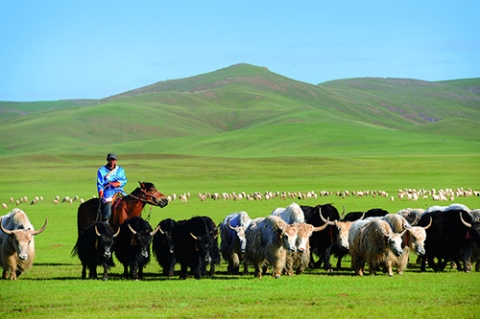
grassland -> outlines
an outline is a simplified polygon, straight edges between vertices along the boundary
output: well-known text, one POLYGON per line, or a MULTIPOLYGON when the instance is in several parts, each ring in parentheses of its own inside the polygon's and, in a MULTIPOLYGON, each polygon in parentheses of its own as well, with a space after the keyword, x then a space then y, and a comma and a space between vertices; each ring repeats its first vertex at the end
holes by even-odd
MULTIPOLYGON (((461 316, 474 318, 479 300, 476 290, 480 282, 480 273, 462 273, 450 268, 441 273, 420 273, 413 255, 411 259, 413 264, 404 275, 368 277, 355 277, 350 269, 350 258, 344 259, 342 270, 330 276, 322 269, 308 270, 302 275, 275 279, 268 277, 259 280, 249 276, 226 276, 226 265, 222 262, 215 277, 197 281, 192 278, 183 281, 176 278, 168 279, 160 275, 161 269, 154 259, 147 265, 145 281, 132 282, 121 277, 124 268, 117 262, 107 282, 80 279, 81 267, 79 260, 69 255, 76 239, 76 210, 79 203, 54 205, 52 201, 55 195, 88 198, 94 194, 95 170, 100 163, 96 158, 84 156, 69 158, 42 158, 33 156, 2 162, 0 188, 1 200, 8 203, 9 198, 44 196, 44 201, 33 205, 24 202, 19 206, 28 213, 34 225, 40 227, 47 216, 49 220, 47 230, 36 238, 36 258, 34 267, 15 282, 3 281, 1 299, 3 313, 11 317, 31 317, 44 318, 53 316, 61 318, 150 316, 171 318, 246 317, 262 318, 271 316, 301 318, 325 313, 329 316, 363 318, 367 317, 398 318, 417 316, 428 318, 461 316)), ((149 155, 121 156, 121 164, 126 168, 129 179, 127 190, 134 190, 137 180, 153 181, 159 190, 168 195, 186 193, 192 194, 188 202, 175 201, 163 209, 146 207, 142 215, 154 226, 164 218, 184 219, 197 215, 209 215, 218 223, 229 213, 244 210, 253 217, 264 216, 277 207, 284 207, 293 201, 308 205, 331 203, 340 209, 344 206, 350 211, 381 207, 393 213, 404 207, 425 207, 438 203, 429 198, 414 202, 400 201, 396 196, 396 189, 411 188, 471 187, 480 190, 477 176, 470 174, 480 160, 479 155, 465 156, 367 157, 341 159, 321 158, 264 158, 250 159, 149 155), (298 199, 259 201, 199 201, 197 192, 283 191, 304 192, 326 190, 334 193, 338 190, 385 190, 395 197, 394 201, 384 197, 343 198, 333 195, 305 200, 298 199), (456 168, 447 170, 452 164, 456 168)), ((479 207, 478 197, 459 198, 454 201, 473 207, 479 207)))
MULTIPOLYGON (((14 207, 10 200, 27 196, 29 201, 20 205, 38 229, 48 216, 47 230, 36 237, 36 257, 34 267, 18 280, 1 282, 0 305, 2 317, 71 318, 124 317, 209 318, 265 317, 300 318, 319 316, 349 318, 394 318, 417 317, 427 318, 478 317, 480 273, 460 273, 450 268, 440 273, 421 273, 411 257, 412 264, 404 275, 367 277, 353 277, 349 258, 344 259, 341 271, 329 276, 323 269, 308 270, 300 276, 256 279, 250 276, 228 276, 223 262, 214 278, 180 280, 163 278, 155 259, 146 267, 146 280, 135 282, 122 279, 123 267, 118 264, 111 269, 110 281, 80 280, 81 264, 69 255, 76 241, 76 211, 79 203, 53 205, 54 196, 77 196, 87 199, 94 195, 96 171, 109 151, 116 151, 129 179, 126 191, 132 191, 139 181, 151 181, 166 195, 190 193, 189 202, 174 201, 163 209, 146 207, 142 215, 154 226, 164 218, 182 219, 206 214, 219 223, 226 214, 243 210, 253 217, 265 216, 278 207, 284 207, 293 201, 307 205, 333 203, 339 210, 356 211, 380 207, 392 213, 407 207, 425 208, 436 203, 430 197, 413 202, 396 197, 398 189, 422 189, 469 188, 480 191, 480 153, 478 79, 436 83, 393 79, 352 79, 315 86, 291 80, 257 67, 240 65, 192 78, 162 82, 102 100, 18 103, 0 102, 0 201, 14 207), (219 192, 309 192, 330 191, 329 196, 312 199, 274 199, 266 201, 199 200, 196 194, 219 192), (381 190, 389 193, 388 197, 338 197, 335 192, 344 191, 381 190), (37 195, 45 199, 33 206, 28 203, 37 195)), ((479 197, 461 197, 454 200, 473 208, 480 208, 479 197)))

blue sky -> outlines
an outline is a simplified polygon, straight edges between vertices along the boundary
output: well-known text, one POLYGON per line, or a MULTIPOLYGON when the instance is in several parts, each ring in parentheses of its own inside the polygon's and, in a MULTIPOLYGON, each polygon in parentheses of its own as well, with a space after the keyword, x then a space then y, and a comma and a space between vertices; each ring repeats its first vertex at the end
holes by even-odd
POLYGON ((184 78, 210 72, 239 63, 246 63, 266 67, 271 71, 293 79, 313 84, 333 80, 357 77, 386 77, 409 78, 432 81, 480 77, 480 0, 452 1, 411 0, 397 1, 342 0, 334 1, 289 1, 251 0, 237 1, 130 1, 88 0, 50 1, 0 0, 0 101, 30 101, 87 98, 103 98, 160 81, 184 78))

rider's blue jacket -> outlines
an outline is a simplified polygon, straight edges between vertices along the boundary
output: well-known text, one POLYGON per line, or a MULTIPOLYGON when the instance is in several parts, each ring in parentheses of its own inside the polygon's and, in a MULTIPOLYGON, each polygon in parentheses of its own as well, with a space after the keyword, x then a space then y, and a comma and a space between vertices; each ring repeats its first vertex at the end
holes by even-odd
POLYGON ((104 199, 111 199, 117 192, 121 192, 122 194, 126 195, 122 187, 127 183, 127 178, 124 169, 120 166, 116 165, 115 168, 111 169, 107 166, 103 166, 98 169, 97 178, 97 192, 103 190, 104 194, 104 199), (120 182, 120 187, 115 187, 108 183, 113 182, 120 182))

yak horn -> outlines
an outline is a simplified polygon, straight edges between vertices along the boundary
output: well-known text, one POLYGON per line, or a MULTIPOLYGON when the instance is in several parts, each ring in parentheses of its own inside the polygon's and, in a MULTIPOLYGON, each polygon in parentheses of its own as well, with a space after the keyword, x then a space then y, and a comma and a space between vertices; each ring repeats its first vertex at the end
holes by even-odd
POLYGON ((98 230, 96 224, 95 226, 94 229, 95 227, 95 232, 98 237, 101 237, 101 235, 98 230))
POLYGON ((462 212, 460 212, 460 218, 462 222, 466 227, 471 228, 472 228, 472 224, 468 223, 463 219, 462 212))
POLYGON ((12 235, 13 232, 10 230, 5 229, 3 226, 3 218, 4 217, 0 218, 0 227, 3 232, 8 235, 12 235))
MULTIPOLYGON (((48 223, 48 218, 46 218, 45 221, 44 225, 38 230, 31 231, 31 234, 34 235, 40 234, 40 233, 44 231, 48 223)), ((0 227, 3 232, 8 235, 12 235, 13 233, 13 231, 12 230, 8 230, 3 227, 3 216, 0 220, 0 227)))
POLYGON ((321 208, 319 211, 319 213, 320 217, 323 222, 329 225, 334 225, 334 222, 329 221, 329 219, 326 220, 323 216, 321 212, 321 208))
POLYGON ((161 229, 160 225, 156 226, 160 229, 157 230, 160 231, 161 234, 165 234, 165 232, 161 229))
POLYGON ((118 227, 118 229, 116 233, 114 235, 113 233, 113 238, 115 238, 119 235, 120 231, 120 227, 118 227))
POLYGON ((228 221, 228 227, 232 230, 237 231, 237 228, 230 225, 232 224, 230 222, 231 218, 229 218, 228 221))
POLYGON ((136 235, 135 234, 138 232, 136 231, 132 228, 130 224, 128 224, 128 226, 130 230, 132 233, 132 234, 136 235))
POLYGON ((419 215, 415 215, 415 220, 411 223, 414 225, 416 225, 420 219, 420 216, 419 215))
POLYGON ((195 240, 199 239, 196 237, 198 236, 196 236, 191 233, 190 232, 191 237, 195 240))
POLYGON ((433 220, 433 219, 430 215, 430 222, 427 226, 423 227, 425 230, 429 228, 432 224, 433 220))
POLYGON ((151 233, 150 231, 150 235, 153 236, 160 230, 161 230, 160 226, 157 226, 151 233))
POLYGON ((326 228, 329 224, 329 218, 328 218, 325 223, 324 225, 316 227, 314 227, 313 232, 316 232, 321 231, 326 228))
POLYGON ((42 233, 45 229, 48 223, 48 218, 45 218, 45 222, 43 226, 38 230, 33 231, 32 234, 32 235, 36 235, 42 233))

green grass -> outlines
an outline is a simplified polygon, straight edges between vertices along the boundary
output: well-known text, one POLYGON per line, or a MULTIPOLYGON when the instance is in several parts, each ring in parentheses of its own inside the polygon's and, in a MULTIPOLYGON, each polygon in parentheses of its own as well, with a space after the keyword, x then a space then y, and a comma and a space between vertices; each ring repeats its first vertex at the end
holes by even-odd
POLYGON ((122 317, 205 318, 209 317, 232 318, 244 317, 255 318, 271 318, 272 314, 281 318, 301 318, 317 316, 323 314, 329 317, 378 318, 408 318, 417 316, 424 318, 445 318, 461 316, 474 319, 479 299, 474 290, 478 280, 472 280, 473 274, 447 272, 440 274, 429 274, 410 273, 392 278, 383 276, 361 278, 346 276, 329 276, 318 274, 312 274, 280 279, 264 278, 260 280, 250 278, 187 280, 187 281, 155 279, 139 282, 112 280, 107 282, 58 279, 41 281, 27 280, 3 283, 3 289, 10 288, 15 289, 16 299, 2 297, 5 306, 2 310, 11 317, 57 317, 61 318, 84 317, 94 318, 109 317, 122 317), (31 298, 32 290, 49 297, 48 301, 43 298, 31 298), (33 300, 28 303, 12 303, 22 299, 33 300), (455 282, 447 288, 445 282, 455 282))

